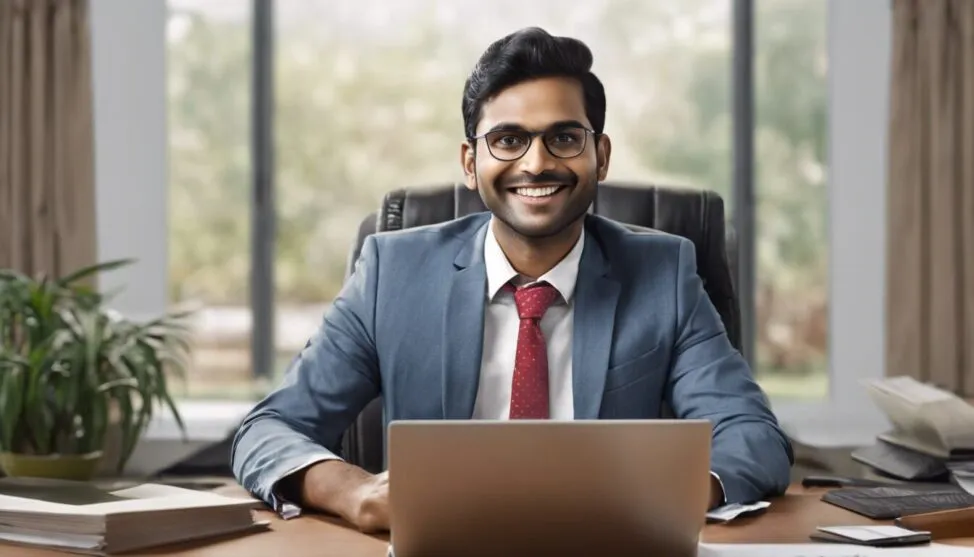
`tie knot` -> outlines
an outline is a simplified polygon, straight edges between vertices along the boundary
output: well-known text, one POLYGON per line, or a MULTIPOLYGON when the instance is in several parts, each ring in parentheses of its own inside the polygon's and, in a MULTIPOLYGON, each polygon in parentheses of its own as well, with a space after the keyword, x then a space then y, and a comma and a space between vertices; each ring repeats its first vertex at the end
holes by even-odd
POLYGON ((519 317, 522 319, 541 319, 552 303, 558 298, 559 294, 558 290, 553 286, 546 282, 542 282, 519 288, 516 288, 509 284, 507 286, 508 289, 513 291, 519 317))

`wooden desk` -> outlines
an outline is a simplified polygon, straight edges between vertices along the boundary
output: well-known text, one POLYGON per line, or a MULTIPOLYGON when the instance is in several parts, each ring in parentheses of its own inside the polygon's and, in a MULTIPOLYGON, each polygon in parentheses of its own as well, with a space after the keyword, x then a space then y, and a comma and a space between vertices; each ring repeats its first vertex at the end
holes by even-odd
MULTIPOLYGON (((194 543, 130 555, 167 555, 179 557, 262 557, 279 554, 284 550, 291 557, 386 557, 388 536, 368 536, 351 529, 338 520, 315 515, 308 515, 288 521, 278 519, 270 512, 260 511, 261 518, 271 519, 271 531, 206 543, 194 543)), ((820 501, 823 489, 807 490, 794 486, 785 496, 774 500, 766 513, 757 517, 741 519, 725 525, 707 525, 703 532, 703 541, 714 543, 809 543, 809 535, 817 526, 870 524, 874 521, 820 501)), ((64 553, 0 545, 0 557, 63 557, 64 553)), ((974 538, 937 540, 946 544, 974 547, 974 538)))

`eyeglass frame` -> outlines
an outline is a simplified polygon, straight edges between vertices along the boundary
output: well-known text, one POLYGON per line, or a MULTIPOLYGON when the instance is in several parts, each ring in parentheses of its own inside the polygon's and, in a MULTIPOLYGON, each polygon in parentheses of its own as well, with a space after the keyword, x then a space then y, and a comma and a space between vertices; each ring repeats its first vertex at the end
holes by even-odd
POLYGON ((477 136, 467 137, 468 141, 472 143, 476 146, 476 141, 480 139, 486 139, 488 135, 500 132, 519 133, 525 134, 529 137, 528 142, 522 153, 516 157, 509 159, 500 158, 495 155, 489 144, 485 141, 486 146, 489 154, 495 159, 502 162, 514 162, 524 157, 530 150, 536 137, 542 136, 554 130, 563 129, 578 129, 585 132, 582 145, 577 154, 565 157, 555 154, 546 142, 542 137, 542 143, 547 151, 552 156, 561 160, 568 160, 576 158, 584 152, 587 146, 587 140, 588 134, 592 134, 596 139, 601 134, 577 122, 571 122, 569 123, 556 123, 541 131, 529 131, 522 128, 507 128, 493 129, 477 136))

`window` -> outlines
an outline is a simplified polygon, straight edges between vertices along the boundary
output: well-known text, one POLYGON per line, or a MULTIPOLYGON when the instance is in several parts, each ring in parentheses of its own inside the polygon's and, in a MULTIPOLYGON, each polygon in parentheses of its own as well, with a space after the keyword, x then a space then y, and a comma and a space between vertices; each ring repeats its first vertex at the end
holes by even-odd
POLYGON ((169 301, 179 305, 186 305, 198 311, 194 356, 185 391, 186 396, 205 398, 246 398, 254 395, 250 358, 251 312, 249 306, 250 232, 250 103, 251 15, 248 1, 170 0, 167 33, 169 156, 169 301))
MULTIPOLYGON (((390 189, 450 182, 461 178, 458 156, 462 127, 459 105, 464 79, 486 44, 515 29, 533 24, 586 41, 595 53, 595 71, 606 84, 609 108, 606 129, 613 139, 612 179, 714 189, 724 197, 732 223, 731 3, 721 0, 496 1, 488 5, 470 0, 359 0, 353 4, 310 0, 275 3, 275 185, 277 231, 275 260, 275 375, 279 375, 317 326, 344 279, 349 250, 360 224, 390 189)), ((242 3, 170 0, 171 284, 172 300, 198 303, 203 310, 198 355, 188 388, 189 396, 255 397, 278 380, 255 382, 249 361, 250 319, 248 284, 251 182, 249 151, 251 16, 242 3)), ((782 0, 755 3, 755 129, 758 376, 773 397, 825 396, 825 335, 827 296, 824 161, 825 129, 825 7, 821 0, 782 0)))
POLYGON ((760 0, 754 3, 754 63, 756 240, 755 326, 759 377, 768 393, 775 398, 821 399, 829 394, 827 338, 828 334, 828 204, 826 174, 828 88, 827 73, 827 3, 820 0, 760 0))
POLYGON ((713 184, 728 197, 727 139, 710 140, 728 131, 729 103, 726 84, 729 65, 728 2, 699 2, 673 8, 668 2, 513 1, 485 4, 477 1, 413 0, 392 5, 382 0, 364 0, 345 10, 326 0, 315 0, 294 4, 277 4, 277 199, 276 310, 283 325, 277 342, 282 364, 301 347, 320 321, 323 305, 337 294, 345 276, 349 246, 355 241, 360 222, 377 208, 384 193, 396 188, 440 184, 462 179, 458 151, 463 132, 460 104, 464 80, 486 44, 517 28, 538 24, 554 34, 570 34, 586 41, 595 53, 595 70, 606 85, 609 106, 606 130, 614 140, 611 179, 707 186, 713 184), (686 91, 699 83, 701 96, 688 101, 686 91), (632 68, 655 68, 640 73, 632 68))

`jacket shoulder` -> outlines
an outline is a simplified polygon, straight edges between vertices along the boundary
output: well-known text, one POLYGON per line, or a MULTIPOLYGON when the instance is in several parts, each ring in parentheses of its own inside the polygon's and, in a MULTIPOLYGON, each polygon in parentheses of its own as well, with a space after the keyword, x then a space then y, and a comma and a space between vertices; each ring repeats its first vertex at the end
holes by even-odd
POLYGON ((479 229, 489 218, 489 214, 483 213, 478 213, 439 223, 417 226, 398 230, 377 232, 372 235, 379 247, 392 246, 401 247, 406 245, 433 244, 451 242, 468 238, 475 234, 479 229))
POLYGON ((684 237, 657 229, 624 223, 596 215, 589 215, 588 220, 588 228, 598 240, 603 248, 610 252, 620 252, 625 253, 630 249, 640 250, 651 249, 658 249, 678 251, 681 244, 690 241, 684 237))

